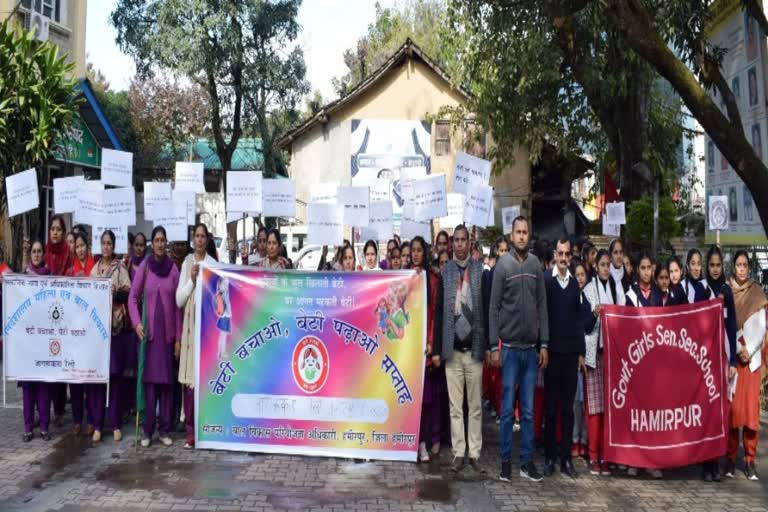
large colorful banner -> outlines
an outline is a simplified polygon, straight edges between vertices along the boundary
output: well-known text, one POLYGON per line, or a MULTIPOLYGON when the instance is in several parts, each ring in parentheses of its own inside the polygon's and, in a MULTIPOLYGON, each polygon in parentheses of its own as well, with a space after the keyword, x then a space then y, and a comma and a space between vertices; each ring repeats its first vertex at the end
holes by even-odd
POLYGON ((234 266, 202 267, 196 288, 197 326, 196 446, 202 448, 407 461, 416 461, 421 410, 426 341, 425 278, 411 271, 343 273, 329 272, 270 271, 234 266))
POLYGON ((631 308, 620 306, 605 306, 601 317, 604 340, 604 393, 606 409, 605 436, 606 460, 639 468, 666 468, 686 465, 720 457, 726 450, 729 403, 727 387, 728 364, 726 356, 722 298, 706 302, 667 308, 631 308))
POLYGON ((72 278, 56 276, 5 274, 3 278, 3 340, 5 377, 10 380, 87 383, 107 383, 109 378, 112 297, 110 280, 98 278, 72 278))

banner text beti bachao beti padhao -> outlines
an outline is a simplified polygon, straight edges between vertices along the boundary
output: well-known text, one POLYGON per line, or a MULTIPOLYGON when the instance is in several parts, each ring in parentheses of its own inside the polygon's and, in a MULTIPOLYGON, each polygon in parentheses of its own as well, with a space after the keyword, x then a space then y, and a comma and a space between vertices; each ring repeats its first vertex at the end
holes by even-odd
POLYGON ((727 366, 722 299, 682 306, 666 308, 628 308, 620 306, 605 307, 601 316, 604 345, 605 398, 607 419, 605 431, 606 443, 606 460, 643 468, 661 468, 685 465, 718 457, 725 451, 728 411, 727 388, 727 366))
POLYGON ((203 267, 197 280, 197 327, 196 446, 204 448, 393 460, 416 460, 421 409, 426 341, 426 287, 424 276, 411 271, 363 273, 310 272, 257 270, 236 266, 203 267))

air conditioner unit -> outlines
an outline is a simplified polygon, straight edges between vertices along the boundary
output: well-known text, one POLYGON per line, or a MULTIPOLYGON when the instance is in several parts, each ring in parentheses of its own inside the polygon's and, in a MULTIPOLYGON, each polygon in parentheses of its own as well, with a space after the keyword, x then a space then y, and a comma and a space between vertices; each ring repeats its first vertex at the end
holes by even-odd
POLYGON ((48 41, 49 35, 50 18, 46 17, 39 13, 33 12, 29 17, 24 20, 29 19, 29 30, 33 30, 35 33, 35 39, 42 42, 48 41))

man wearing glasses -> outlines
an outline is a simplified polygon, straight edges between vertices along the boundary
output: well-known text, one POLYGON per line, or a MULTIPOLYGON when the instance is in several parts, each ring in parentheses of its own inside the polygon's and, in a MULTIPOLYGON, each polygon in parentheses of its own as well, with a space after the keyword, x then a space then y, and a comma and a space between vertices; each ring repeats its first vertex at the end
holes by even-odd
POLYGON ((556 264, 552 271, 545 273, 545 283, 549 328, 549 343, 547 349, 541 348, 548 352, 548 364, 545 370, 545 459, 544 476, 551 476, 554 472, 556 459, 559 459, 561 473, 575 479, 577 474, 571 459, 571 437, 574 421, 573 406, 577 385, 578 369, 584 367, 585 344, 584 329, 584 316, 582 308, 582 294, 578 283, 569 270, 571 259, 571 243, 566 239, 562 239, 557 242, 555 249, 555 258, 556 264), (556 428, 558 412, 562 420, 562 436, 558 447, 556 440, 556 428))

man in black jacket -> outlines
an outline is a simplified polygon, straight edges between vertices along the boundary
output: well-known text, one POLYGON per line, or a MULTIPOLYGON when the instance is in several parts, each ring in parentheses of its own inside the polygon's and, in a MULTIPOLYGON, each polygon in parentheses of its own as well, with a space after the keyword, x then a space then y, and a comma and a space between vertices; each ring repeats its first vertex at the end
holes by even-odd
POLYGON ((545 286, 546 290, 550 340, 547 348, 548 354, 548 365, 545 372, 545 458, 544 476, 550 476, 554 473, 555 461, 559 457, 561 472, 573 478, 578 477, 570 456, 571 441, 574 419, 573 408, 579 368, 584 368, 585 343, 582 307, 582 294, 578 283, 569 270, 571 255, 571 243, 566 239, 560 239, 556 245, 555 252, 556 267, 550 272, 545 272, 545 286), (556 441, 556 423, 558 411, 562 420, 562 437, 558 448, 556 441))

